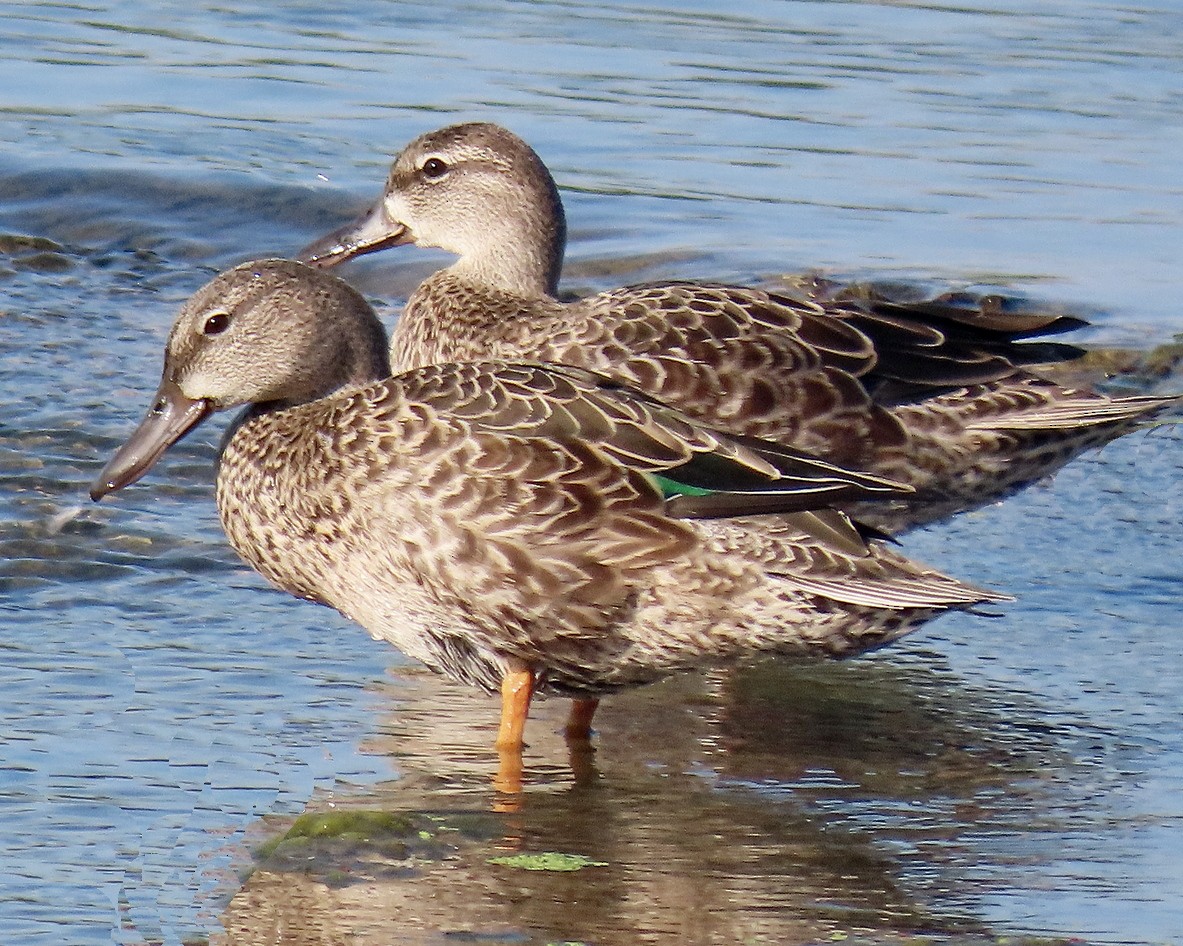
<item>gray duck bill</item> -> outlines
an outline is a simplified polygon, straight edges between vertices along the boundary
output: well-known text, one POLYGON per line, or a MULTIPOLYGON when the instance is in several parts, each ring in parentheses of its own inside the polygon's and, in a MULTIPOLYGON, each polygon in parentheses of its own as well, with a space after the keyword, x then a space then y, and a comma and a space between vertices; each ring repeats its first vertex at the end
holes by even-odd
POLYGON ((108 494, 132 484, 144 476, 168 449, 201 423, 213 410, 211 403, 204 399, 195 400, 185 396, 175 382, 165 379, 161 384, 147 414, 125 443, 110 460, 90 487, 90 497, 96 502, 108 494))
POLYGON ((383 202, 379 201, 375 206, 353 221, 316 240, 301 250, 296 256, 297 260, 318 268, 328 268, 352 258, 409 242, 410 238, 406 227, 400 223, 388 220, 383 202))

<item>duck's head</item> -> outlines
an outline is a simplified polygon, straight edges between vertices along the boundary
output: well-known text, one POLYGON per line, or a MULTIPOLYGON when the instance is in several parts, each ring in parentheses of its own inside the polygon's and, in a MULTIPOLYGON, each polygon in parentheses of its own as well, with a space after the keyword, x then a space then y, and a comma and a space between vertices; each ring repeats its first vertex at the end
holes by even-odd
POLYGON ((382 199, 361 217, 304 248, 298 258, 317 266, 327 267, 360 255, 407 243, 443 249, 460 257, 454 269, 490 285, 524 294, 555 293, 566 239, 565 220, 557 188, 547 168, 529 145, 507 130, 491 123, 468 123, 448 127, 422 135, 407 145, 393 163, 382 199))
POLYGON ((90 489, 94 500, 137 481, 154 465, 164 452, 216 411, 246 404, 296 405, 323 397, 341 388, 381 379, 389 374, 385 331, 371 308, 357 292, 337 278, 294 261, 274 259, 244 263, 215 277, 184 304, 168 338, 161 384, 143 421, 107 465, 90 489))

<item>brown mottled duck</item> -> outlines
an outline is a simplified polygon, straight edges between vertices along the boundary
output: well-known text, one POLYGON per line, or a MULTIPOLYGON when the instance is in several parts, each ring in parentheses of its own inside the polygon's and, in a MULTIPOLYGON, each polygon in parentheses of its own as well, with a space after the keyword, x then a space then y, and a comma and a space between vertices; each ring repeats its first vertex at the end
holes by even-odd
POLYGON ((914 493, 891 502, 851 507, 858 519, 893 532, 994 502, 1050 474, 1079 454, 1129 432, 1179 399, 1107 396, 1054 383, 1030 369, 1033 364, 1078 354, 1074 347, 1027 339, 1080 326, 1081 320, 1056 315, 938 301, 903 304, 885 299, 814 297, 764 289, 696 282, 649 284, 611 290, 566 303, 556 296, 567 230, 556 183, 538 155, 521 139, 493 123, 470 123, 443 128, 415 139, 395 158, 382 199, 365 216, 305 248, 301 257, 321 267, 398 244, 438 247, 457 255, 456 263, 429 277, 413 292, 392 335, 392 363, 396 371, 436 363, 476 360, 556 362, 594 370, 636 387, 712 427, 772 440, 915 487, 914 493))
POLYGON ((584 737, 599 696, 688 668, 776 653, 841 657, 881 646, 942 613, 1002 598, 914 563, 829 506, 906 494, 909 488, 771 443, 721 434, 639 392, 582 369, 527 363, 481 362, 419 366, 390 377, 384 328, 366 302, 342 280, 292 261, 267 260, 241 265, 215 278, 184 305, 168 339, 162 381, 144 420, 94 482, 95 500, 137 481, 175 443, 216 411, 246 406, 222 439, 215 494, 225 532, 238 553, 272 583, 296 596, 331 606, 431 668, 503 696, 499 746, 519 753, 530 698, 537 689, 575 697, 571 735, 584 737))

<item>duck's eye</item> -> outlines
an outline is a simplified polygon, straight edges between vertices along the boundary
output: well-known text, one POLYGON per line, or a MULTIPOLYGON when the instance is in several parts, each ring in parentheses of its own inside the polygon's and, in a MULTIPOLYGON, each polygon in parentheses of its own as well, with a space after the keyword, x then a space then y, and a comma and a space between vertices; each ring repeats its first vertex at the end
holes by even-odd
POLYGON ((422 166, 422 173, 424 177, 434 180, 442 177, 449 171, 449 165, 441 159, 433 157, 426 160, 422 166))
POLYGON ((222 312, 216 312, 208 317, 203 325, 202 330, 203 334, 208 335, 216 335, 221 333, 229 327, 230 321, 230 317, 228 313, 222 312))

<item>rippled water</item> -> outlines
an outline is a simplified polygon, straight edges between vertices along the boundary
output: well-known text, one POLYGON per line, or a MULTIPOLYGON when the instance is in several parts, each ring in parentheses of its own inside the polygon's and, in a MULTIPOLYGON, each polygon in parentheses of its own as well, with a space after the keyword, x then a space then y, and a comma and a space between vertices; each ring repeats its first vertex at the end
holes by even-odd
MULTIPOLYGON (((807 268, 1030 293, 1095 319, 1090 342, 1150 347, 1183 330, 1176 299, 1183 238, 1183 15, 1175 4, 747 2, 738 4, 358 3, 332 8, 313 3, 7 3, 0 19, 0 589, 0 943, 270 942, 279 916, 297 943, 334 929, 361 942, 438 942, 443 930, 494 930, 522 942, 727 942, 831 936, 1057 934, 1136 943, 1183 939, 1179 616, 1183 455, 1178 431, 1132 436, 1007 504, 907 539, 908 552, 1021 596, 999 619, 952 618, 871 659, 823 668, 768 667, 727 680, 680 680, 608 703, 595 764, 571 766, 542 722, 529 758, 531 789, 518 812, 489 812, 489 702, 416 674, 337 616, 268 591, 225 547, 213 512, 210 467, 217 430, 184 445, 143 484, 93 508, 83 489, 147 403, 175 306, 212 272, 244 257, 290 252, 376 195, 390 154, 415 134, 453 120, 491 117, 535 144, 563 186, 572 233, 566 288, 582 291, 642 278, 705 276, 756 281, 807 268), (420 882, 336 887, 265 867, 243 884, 251 847, 310 802, 482 816, 481 828, 447 860, 398 868, 420 882), (585 852, 609 865, 565 880, 494 870, 484 856, 513 846, 585 852)), ((357 263, 349 275, 392 307, 440 258, 409 250, 357 263)))

